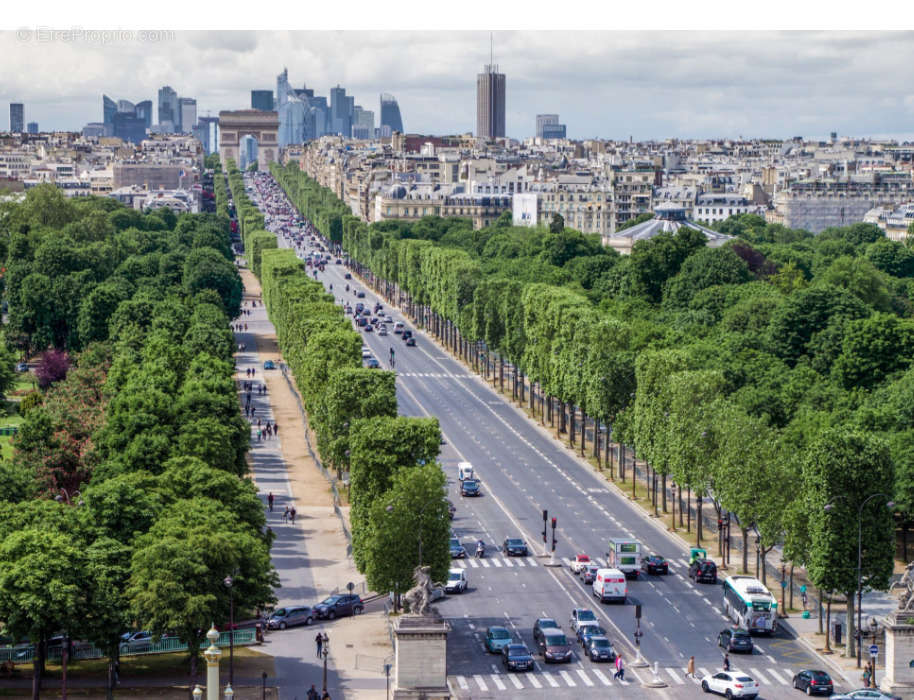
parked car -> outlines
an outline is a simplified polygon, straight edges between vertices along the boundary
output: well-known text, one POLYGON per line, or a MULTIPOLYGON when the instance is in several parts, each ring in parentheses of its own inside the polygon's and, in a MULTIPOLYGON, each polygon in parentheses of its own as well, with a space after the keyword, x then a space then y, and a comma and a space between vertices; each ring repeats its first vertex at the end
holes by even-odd
POLYGON ((288 627, 300 625, 310 625, 313 621, 315 616, 314 612, 310 606, 297 606, 293 607, 282 607, 275 610, 273 612, 267 620, 267 628, 284 630, 288 627))
POLYGON ((512 642, 511 634, 505 627, 497 626, 492 626, 486 629, 485 642, 485 648, 490 653, 501 653, 501 649, 512 642))
POLYGON ((153 645, 163 640, 176 637, 176 635, 169 633, 163 634, 160 638, 156 638, 151 632, 144 630, 131 633, 129 632, 122 635, 121 641, 119 646, 121 654, 132 653, 142 653, 150 650, 153 645))
POLYGON ((606 636, 602 636, 594 635, 588 638, 588 643, 584 646, 585 654, 590 658, 592 662, 609 661, 614 661, 616 656, 613 646, 606 636))
POLYGON ((460 492, 461 496, 478 496, 481 494, 480 487, 480 483, 477 479, 471 478, 460 481, 460 492))
POLYGON ((543 658, 545 663, 557 662, 562 663, 571 661, 573 654, 571 646, 568 642, 565 634, 560 630, 550 630, 545 630, 538 641, 539 650, 543 654, 543 658))
POLYGON ((21 373, 24 372, 28 371, 28 364, 25 362, 19 362, 16 366, 16 371, 21 373))
POLYGON ((502 648, 502 653, 505 669, 518 671, 523 670, 532 670, 534 667, 534 660, 526 645, 522 643, 509 643, 502 648))
POLYGON ((831 695, 833 691, 833 683, 828 673, 820 670, 814 670, 806 669, 798 672, 793 678, 793 688, 800 690, 805 691, 807 695, 820 694, 831 695))
POLYGON ((464 569, 454 568, 448 570, 448 578, 445 583, 444 588, 447 593, 461 593, 466 591, 468 583, 464 569))
POLYGON ((344 279, 349 280, 353 279, 352 278, 351 273, 348 272, 344 274, 344 279))
POLYGON ((451 558, 466 558, 466 552, 465 548, 461 545, 459 539, 452 537, 450 540, 449 545, 451 558))
POLYGON ((573 573, 580 574, 586 565, 590 564, 591 560, 588 554, 577 554, 572 561, 570 567, 573 573))
POLYGON ((702 678, 701 683, 702 690, 707 693, 712 692, 729 697, 755 698, 759 693, 759 683, 741 671, 730 671, 706 675, 702 678))
POLYGON ((333 619, 337 617, 360 614, 364 610, 364 605, 359 596, 355 594, 336 594, 330 596, 314 607, 314 611, 319 619, 333 619))
POLYGON ((508 538, 504 540, 503 546, 503 550, 506 556, 528 556, 528 549, 524 540, 517 538, 508 538))
POLYGON ((535 622, 533 628, 533 636, 534 642, 538 644, 539 640, 546 631, 551 630, 560 630, 558 623, 552 618, 538 618, 535 622))
POLYGON ((721 631, 718 636, 718 645, 728 652, 737 652, 752 653, 753 649, 753 643, 748 631, 743 629, 735 629, 729 628, 721 631))
POLYGON ((448 510, 450 520, 453 519, 456 513, 456 508, 450 500, 446 499, 448 510))
POLYGON ((654 554, 646 557, 642 560, 642 570, 648 574, 669 574, 669 563, 661 556, 654 554))
POLYGON ((361 352, 363 360, 364 359, 368 359, 366 358, 372 357, 372 351, 366 346, 362 346, 361 352))
POLYGON ((691 564, 689 571, 689 577, 696 582, 703 582, 717 584, 717 568, 715 563, 710 560, 697 560, 691 564))

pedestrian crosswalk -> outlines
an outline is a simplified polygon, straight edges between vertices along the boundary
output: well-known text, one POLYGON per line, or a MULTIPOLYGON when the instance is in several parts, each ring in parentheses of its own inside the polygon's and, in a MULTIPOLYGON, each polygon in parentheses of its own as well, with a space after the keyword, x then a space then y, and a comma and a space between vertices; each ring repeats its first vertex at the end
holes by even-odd
POLYGON ((473 558, 452 560, 452 566, 456 568, 489 568, 536 567, 540 565, 533 558, 502 558, 490 557, 488 558, 473 558))
POLYGON ((440 373, 406 372, 399 372, 398 377, 410 377, 433 378, 465 379, 471 379, 476 375, 470 374, 440 373))
MULTIPOLYGON (((473 692, 487 692, 491 686, 500 691, 515 689, 572 688, 586 689, 619 685, 629 685, 633 682, 639 682, 637 677, 623 680, 614 678, 614 670, 611 664, 604 670, 595 666, 587 668, 569 668, 545 671, 537 662, 536 670, 524 673, 508 673, 502 672, 451 676, 455 688, 467 693, 458 693, 462 697, 472 697, 473 692)), ((741 668, 763 686, 791 686, 795 671, 786 668, 770 669, 753 668, 741 668)), ((704 667, 696 668, 695 679, 689 678, 684 667, 667 667, 657 671, 670 687, 685 685, 691 683, 698 684, 704 676, 711 675, 712 671, 704 667)), ((640 672, 651 675, 649 670, 640 672)))

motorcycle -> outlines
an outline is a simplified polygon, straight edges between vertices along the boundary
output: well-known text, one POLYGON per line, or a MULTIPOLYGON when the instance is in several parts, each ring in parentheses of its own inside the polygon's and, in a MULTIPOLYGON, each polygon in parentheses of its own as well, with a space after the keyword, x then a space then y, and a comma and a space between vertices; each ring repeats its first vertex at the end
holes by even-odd
POLYGON ((476 547, 475 554, 475 558, 484 558, 485 547, 483 543, 479 542, 476 547))

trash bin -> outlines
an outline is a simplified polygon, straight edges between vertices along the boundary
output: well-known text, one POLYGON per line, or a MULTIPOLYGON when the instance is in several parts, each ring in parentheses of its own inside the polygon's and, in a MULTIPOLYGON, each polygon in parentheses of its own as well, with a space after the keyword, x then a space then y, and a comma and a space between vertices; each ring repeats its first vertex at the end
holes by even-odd
POLYGON ((263 624, 259 622, 255 626, 255 637, 257 642, 264 642, 263 628, 263 624))
POLYGON ((839 621, 832 621, 832 636, 834 644, 839 645, 842 643, 842 623, 839 621))

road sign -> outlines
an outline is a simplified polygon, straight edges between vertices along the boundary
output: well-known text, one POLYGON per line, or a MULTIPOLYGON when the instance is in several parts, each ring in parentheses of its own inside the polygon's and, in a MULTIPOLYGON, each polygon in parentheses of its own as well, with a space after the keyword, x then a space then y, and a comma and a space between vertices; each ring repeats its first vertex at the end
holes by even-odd
POLYGON ((878 646, 874 644, 869 647, 869 652, 871 657, 876 658, 878 655, 878 646))
POLYGON ((782 588, 786 588, 787 586, 787 582, 786 580, 782 580, 780 583, 780 584, 782 588))

